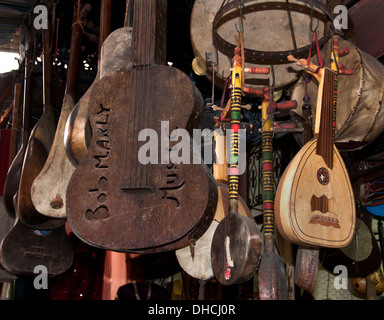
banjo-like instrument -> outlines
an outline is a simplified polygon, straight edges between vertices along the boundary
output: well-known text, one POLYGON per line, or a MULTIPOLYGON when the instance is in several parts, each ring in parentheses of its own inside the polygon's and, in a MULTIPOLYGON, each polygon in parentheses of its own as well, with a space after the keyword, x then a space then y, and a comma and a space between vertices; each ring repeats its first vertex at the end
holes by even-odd
MULTIPOLYGON (((229 196, 228 175, 228 165, 226 158, 225 135, 221 135, 214 131, 215 150, 216 160, 213 164, 213 173, 214 177, 217 182, 218 192, 218 202, 214 218, 211 224, 207 230, 194 244, 192 250, 189 246, 176 250, 176 257, 182 269, 192 277, 202 280, 207 280, 214 277, 211 261, 211 246, 213 237, 217 227, 222 219, 228 215, 229 196)), ((239 194, 239 211, 240 215, 253 219, 252 213, 241 196, 239 194)))
POLYGON ((211 248, 211 258, 213 272, 216 279, 223 285, 229 285, 241 283, 250 279, 256 271, 258 265, 261 252, 261 242, 259 230, 255 220, 244 216, 240 215, 239 210, 238 183, 239 185, 239 133, 241 117, 242 73, 242 68, 241 51, 240 47, 236 47, 233 60, 231 102, 231 133, 230 158, 228 171, 229 189, 229 202, 228 215, 221 220, 216 229, 213 236, 211 248))

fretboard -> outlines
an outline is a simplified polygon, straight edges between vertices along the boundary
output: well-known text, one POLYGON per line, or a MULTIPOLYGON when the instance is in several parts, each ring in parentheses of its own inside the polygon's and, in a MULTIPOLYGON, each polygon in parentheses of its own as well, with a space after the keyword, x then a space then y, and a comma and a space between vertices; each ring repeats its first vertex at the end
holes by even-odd
POLYGON ((164 65, 166 61, 166 45, 167 41, 166 37, 167 15, 167 0, 134 0, 133 11, 133 26, 132 49, 132 61, 134 67, 143 67, 153 65, 155 64, 164 65))
POLYGON ((336 107, 337 99, 337 79, 336 75, 332 70, 325 68, 323 76, 323 84, 319 86, 319 92, 322 96, 322 100, 318 99, 318 103, 317 108, 321 108, 320 115, 320 119, 316 119, 319 123, 319 130, 317 134, 317 144, 316 153, 321 156, 322 156, 327 166, 332 170, 333 164, 333 149, 334 127, 334 112, 336 107), (321 100, 321 105, 319 104, 321 100))

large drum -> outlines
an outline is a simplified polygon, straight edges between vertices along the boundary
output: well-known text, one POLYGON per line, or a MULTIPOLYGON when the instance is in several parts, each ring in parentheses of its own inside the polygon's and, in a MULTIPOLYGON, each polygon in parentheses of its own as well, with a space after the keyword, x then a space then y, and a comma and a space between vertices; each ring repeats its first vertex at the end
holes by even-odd
MULTIPOLYGON (((289 10, 286 0, 277 0, 271 1, 261 0, 243 1, 244 5, 242 12, 244 31, 244 47, 252 51, 279 52, 303 48, 311 44, 311 7, 305 1, 289 0, 289 10), (293 34, 289 23, 292 21, 293 34)), ((218 11, 222 8, 223 0, 196 0, 193 7, 191 16, 190 31, 192 46, 196 59, 206 63, 206 76, 212 81, 214 73, 215 84, 222 89, 226 79, 230 75, 231 61, 234 53, 214 42, 213 31, 213 23, 218 11), (213 73, 211 61, 207 57, 211 56, 215 65, 213 73)), ((246 58, 245 67, 269 67, 273 61, 275 77, 275 88, 279 89, 289 86, 297 80, 302 72, 300 67, 288 62, 285 56, 270 61, 266 60, 260 64, 254 62, 263 60, 246 58)), ((241 27, 240 11, 235 5, 234 8, 220 15, 220 19, 216 24, 218 36, 233 45, 237 45, 238 31, 241 27)), ((271 75, 259 75, 245 74, 245 85, 252 87, 262 88, 267 84, 271 75)), ((320 38, 324 35, 324 22, 328 19, 324 13, 317 8, 313 6, 313 29, 316 25, 319 18, 320 19, 317 31, 320 38)), ((230 6, 233 1, 226 1, 226 6, 230 6)))
MULTIPOLYGON (((339 149, 350 150, 356 150, 361 148, 374 140, 383 131, 384 125, 384 109, 382 105, 384 90, 384 67, 378 60, 361 50, 354 44, 343 39, 339 39, 339 50, 348 47, 350 51, 349 54, 339 58, 339 63, 349 69, 354 69, 354 75, 339 75, 338 86, 338 93, 335 135, 335 143, 339 149)), ((297 101, 299 106, 295 111, 302 115, 302 109, 301 107, 305 93, 305 80, 302 78, 293 86, 291 99, 297 101)), ((315 115, 318 86, 317 81, 313 80, 308 85, 308 93, 311 102, 313 115, 315 115)), ((326 66, 330 67, 331 40, 321 49, 321 56, 326 66)), ((317 65, 317 57, 313 57, 311 61, 317 65)), ((298 58, 307 58, 305 57, 295 57, 298 58)))

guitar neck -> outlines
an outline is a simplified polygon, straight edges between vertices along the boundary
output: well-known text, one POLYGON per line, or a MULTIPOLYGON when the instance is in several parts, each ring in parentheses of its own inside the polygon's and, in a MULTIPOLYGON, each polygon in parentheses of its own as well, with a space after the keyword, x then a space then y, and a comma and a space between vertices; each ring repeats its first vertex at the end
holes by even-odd
POLYGON ((336 73, 327 68, 323 68, 318 72, 321 73, 319 83, 317 104, 316 111, 316 117, 314 134, 317 139, 317 144, 316 153, 322 157, 329 168, 332 169, 333 165, 333 152, 334 118, 334 113, 336 109, 337 97, 337 80, 336 73))
POLYGON ((133 24, 132 47, 132 61, 134 66, 139 67, 153 65, 164 65, 166 62, 166 45, 167 41, 166 37, 167 21, 167 0, 134 0, 133 9, 133 24))

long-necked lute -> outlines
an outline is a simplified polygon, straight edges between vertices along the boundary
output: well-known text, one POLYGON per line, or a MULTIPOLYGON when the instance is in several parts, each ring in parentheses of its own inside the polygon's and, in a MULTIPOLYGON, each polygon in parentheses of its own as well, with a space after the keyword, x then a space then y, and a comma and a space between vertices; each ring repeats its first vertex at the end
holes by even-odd
POLYGON ((67 190, 67 218, 74 233, 88 244, 116 251, 138 251, 153 248, 169 250, 168 244, 175 249, 186 245, 185 241, 194 241, 205 232, 213 218, 217 202, 217 187, 212 175, 204 164, 193 162, 193 151, 189 147, 187 151, 192 164, 187 164, 177 159, 177 141, 179 137, 175 129, 187 129, 191 135, 193 128, 198 127, 203 112, 203 100, 200 93, 184 72, 166 65, 166 15, 167 3, 163 0, 134 1, 132 51, 132 63, 103 77, 93 88, 89 103, 89 117, 93 132, 91 145, 70 179, 67 190))
POLYGON ((255 220, 239 214, 239 197, 238 193, 240 170, 239 160, 240 154, 240 139, 239 139, 241 119, 242 77, 242 72, 241 49, 236 46, 233 62, 232 77, 231 106, 230 113, 231 125, 228 168, 229 192, 228 215, 221 220, 214 233, 211 248, 211 258, 213 272, 216 278, 221 284, 228 285, 237 284, 249 280, 256 271, 261 253, 261 242, 259 230, 255 220))
POLYGON ((81 11, 79 17, 75 6, 73 17, 70 51, 66 84, 64 97, 60 115, 56 129, 54 139, 46 161, 38 176, 34 180, 31 187, 31 198, 34 206, 39 213, 45 216, 56 218, 66 218, 66 203, 65 203, 67 183, 74 170, 74 167, 67 157, 65 152, 63 139, 65 123, 69 114, 75 105, 76 99, 76 94, 77 80, 79 69, 81 48, 82 28, 79 22, 85 18, 81 16, 81 11))
POLYGON ((304 145, 292 160, 286 169, 278 186, 275 199, 276 207, 275 215, 277 226, 284 238, 293 243, 336 248, 346 246, 352 239, 355 227, 355 201, 348 174, 342 158, 333 141, 333 117, 337 102, 337 73, 328 68, 319 68, 312 64, 308 64, 304 59, 298 60, 289 55, 289 61, 295 61, 307 72, 313 75, 319 83, 314 134, 314 138, 304 145))
MULTIPOLYGON (((179 249, 175 251, 176 257, 182 269, 192 277, 202 280, 207 280, 214 277, 211 261, 211 246, 213 237, 216 229, 222 219, 228 216, 229 191, 228 180, 228 164, 226 160, 226 136, 214 131, 214 142, 215 158, 216 160, 213 164, 213 174, 217 183, 218 193, 218 200, 215 215, 209 227, 203 235, 197 240, 192 248, 189 246, 179 249)), ((239 194, 238 204, 239 203, 238 209, 240 215, 253 219, 252 214, 246 203, 239 194)))
POLYGON ((264 241, 264 252, 262 256, 258 272, 259 294, 260 300, 287 300, 288 296, 287 277, 283 259, 276 251, 275 246, 275 239, 274 230, 275 226, 274 219, 274 198, 275 194, 274 171, 273 146, 273 126, 271 116, 268 112, 270 105, 271 96, 269 87, 264 87, 264 94, 261 108, 262 120, 262 176, 263 198, 264 241))

